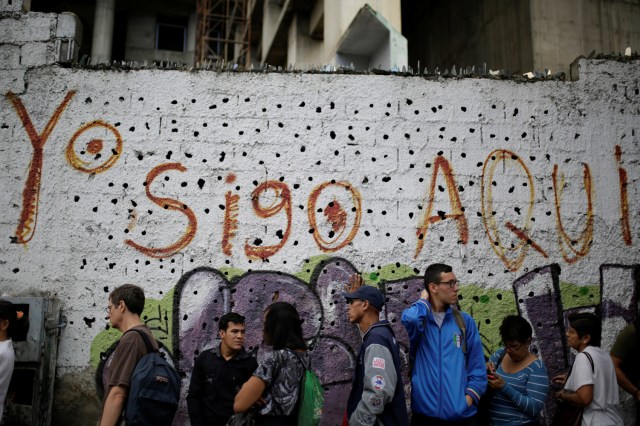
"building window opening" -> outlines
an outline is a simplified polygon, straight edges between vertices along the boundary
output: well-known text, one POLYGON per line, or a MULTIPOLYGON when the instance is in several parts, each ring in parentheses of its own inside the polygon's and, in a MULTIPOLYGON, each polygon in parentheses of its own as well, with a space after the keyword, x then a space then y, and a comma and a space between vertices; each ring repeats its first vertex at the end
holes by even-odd
POLYGON ((182 52, 186 52, 187 32, 187 18, 176 18, 159 16, 157 20, 156 31, 156 44, 155 48, 159 50, 164 50, 182 52))

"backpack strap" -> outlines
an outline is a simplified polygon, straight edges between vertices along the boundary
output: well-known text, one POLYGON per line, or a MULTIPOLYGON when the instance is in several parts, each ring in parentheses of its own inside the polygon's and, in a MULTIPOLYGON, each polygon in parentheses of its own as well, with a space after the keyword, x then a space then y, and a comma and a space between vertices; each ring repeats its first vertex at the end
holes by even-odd
POLYGON ((134 331, 141 336, 145 344, 147 350, 147 354, 159 351, 155 349, 154 348, 147 333, 139 329, 132 328, 126 331, 125 334, 129 332, 130 331, 134 331))
MULTIPOLYGON (((461 347, 462 347, 463 354, 465 357, 465 366, 467 362, 467 354, 466 331, 466 327, 463 316, 459 310, 455 307, 451 306, 453 316, 456 323, 458 327, 461 331, 462 337, 461 347)), ((415 350, 410 349, 409 371, 409 375, 411 378, 413 369, 413 365, 415 361, 415 354, 417 350, 417 344, 415 350)), ((420 340, 424 339, 426 340, 427 315, 425 315, 422 322, 422 332, 420 335, 420 340)))
POLYGON ((467 353, 466 332, 466 327, 463 316, 459 310, 455 307, 451 305, 452 312, 456 323, 460 329, 462 336, 462 350, 466 358, 467 353))
MULTIPOLYGON (((458 327, 461 331, 462 337, 462 347, 463 353, 466 357, 467 350, 466 337, 466 327, 463 316, 459 310, 455 307, 451 306, 453 316, 456 323, 458 327)), ((426 333, 427 317, 425 314, 422 324, 423 331, 420 336, 426 338, 426 333)))

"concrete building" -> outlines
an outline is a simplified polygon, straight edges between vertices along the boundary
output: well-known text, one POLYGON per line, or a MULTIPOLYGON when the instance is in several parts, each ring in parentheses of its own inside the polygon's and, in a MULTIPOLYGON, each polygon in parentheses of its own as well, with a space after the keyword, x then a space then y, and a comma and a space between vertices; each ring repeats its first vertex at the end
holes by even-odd
POLYGON ((262 35, 256 57, 260 62, 278 65, 292 64, 302 66, 329 64, 348 66, 353 64, 356 69, 380 68, 385 69, 401 68, 407 65, 407 42, 401 33, 401 14, 400 1, 394 0, 317 0, 313 1, 265 1, 262 22, 262 35))
POLYGON ((189 65, 193 64, 196 41, 196 0, 135 0, 131 1, 109 0, 32 0, 30 10, 38 12, 73 12, 79 17, 83 25, 83 42, 80 48, 80 58, 84 55, 91 58, 92 64, 120 61, 157 62, 166 61, 189 65))
MULTIPOLYGON (((277 66, 297 65, 304 66, 327 64, 350 66, 352 64, 359 69, 378 68, 386 69, 401 68, 407 65, 407 42, 401 33, 401 17, 400 0, 381 0, 370 2, 363 0, 316 0, 298 1, 248 0, 240 2, 247 15, 248 28, 242 31, 230 24, 231 38, 236 38, 236 44, 244 42, 249 45, 250 58, 246 61, 239 59, 239 49, 224 56, 223 36, 213 40, 212 53, 205 58, 250 64, 266 63, 277 66)), ((33 0, 31 10, 43 12, 72 12, 79 16, 84 26, 83 37, 85 41, 80 54, 90 56, 93 64, 115 61, 167 61, 193 65, 198 35, 197 0, 158 1, 142 0, 129 1, 111 0, 33 0)), ((223 14, 229 13, 227 1, 211 2, 210 11, 223 14)))
POLYGON ((596 0, 533 0, 519 1, 491 0, 459 0, 454 2, 443 0, 426 0, 422 1, 402 0, 403 32, 409 43, 409 64, 415 67, 418 61, 432 71, 437 66, 441 69, 485 63, 492 69, 505 68, 513 72, 524 72, 535 70, 567 71, 571 62, 580 55, 587 55, 594 49, 596 53, 623 52, 628 46, 637 51, 640 47, 640 2, 619 0, 604 1, 596 0))
POLYGON ((640 5, 637 1, 551 0, 510 2, 502 0, 415 1, 411 0, 161 0, 32 0, 32 11, 57 12, 70 11, 78 15, 84 27, 80 56, 89 55, 94 63, 117 61, 166 61, 189 65, 206 60, 223 60, 244 65, 265 63, 285 67, 291 64, 300 67, 327 64, 353 66, 359 70, 375 68, 390 69, 411 65, 415 69, 418 64, 431 70, 487 63, 492 70, 502 68, 515 72, 538 70, 566 71, 573 60, 594 50, 598 53, 619 52, 630 46, 637 50, 640 45, 640 5), (197 56, 198 44, 204 30, 198 27, 198 8, 204 9, 203 4, 209 4, 209 12, 221 16, 240 13, 243 24, 235 24, 231 18, 221 18, 207 30, 208 53, 197 56))

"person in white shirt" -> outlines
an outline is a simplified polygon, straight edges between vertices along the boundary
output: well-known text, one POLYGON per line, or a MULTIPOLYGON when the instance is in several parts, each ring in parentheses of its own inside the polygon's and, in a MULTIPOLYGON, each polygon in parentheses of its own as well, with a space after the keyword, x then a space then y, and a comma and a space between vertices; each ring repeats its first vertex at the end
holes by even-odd
POLYGON ((619 413, 619 394, 614 365, 608 353, 600 348, 601 334, 601 321, 596 315, 589 313, 578 313, 569 316, 569 326, 566 333, 567 344, 578 352, 570 373, 556 376, 552 379, 554 383, 564 384, 564 388, 555 395, 560 401, 572 404, 577 407, 583 407, 582 426, 594 425, 603 426, 612 426, 623 425, 623 421, 619 413))
POLYGON ((14 367, 15 359, 12 338, 16 333, 28 327, 26 319, 22 311, 17 311, 15 305, 8 301, 4 300, 0 300, 0 424, 2 421, 5 401, 14 367))

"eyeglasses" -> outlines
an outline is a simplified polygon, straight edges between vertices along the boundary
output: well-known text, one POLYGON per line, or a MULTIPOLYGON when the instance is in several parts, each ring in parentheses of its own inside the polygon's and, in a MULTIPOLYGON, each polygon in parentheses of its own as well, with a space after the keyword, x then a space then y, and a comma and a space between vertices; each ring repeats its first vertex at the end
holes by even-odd
POLYGON ((524 345, 525 344, 516 343, 518 344, 504 344, 505 350, 510 351, 516 352, 520 350, 524 345))
POLYGON ((449 280, 451 281, 441 282, 437 282, 437 284, 445 284, 449 286, 450 288, 454 288, 457 286, 459 286, 459 281, 457 280, 449 280))
POLYGON ((105 309, 106 312, 109 313, 110 313, 111 309, 115 307, 114 305, 108 305, 105 309))

